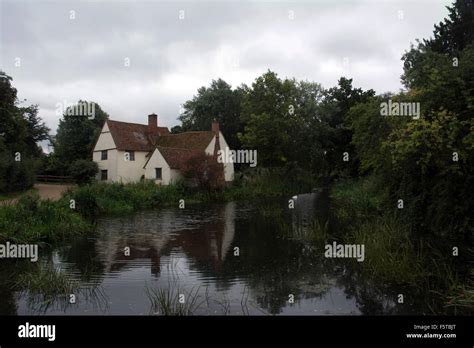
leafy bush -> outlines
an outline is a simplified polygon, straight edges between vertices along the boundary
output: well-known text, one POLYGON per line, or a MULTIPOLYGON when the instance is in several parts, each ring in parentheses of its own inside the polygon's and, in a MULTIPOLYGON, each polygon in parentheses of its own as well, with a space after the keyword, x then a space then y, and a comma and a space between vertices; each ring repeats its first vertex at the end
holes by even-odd
POLYGON ((93 191, 93 187, 90 185, 86 185, 72 191, 72 193, 67 194, 66 197, 74 200, 75 210, 83 216, 88 217, 92 217, 96 216, 99 212, 99 207, 97 201, 96 196, 93 191))
POLYGON ((200 188, 208 190, 209 192, 214 191, 218 191, 223 188, 225 183, 224 178, 224 169, 222 164, 218 163, 216 157, 208 155, 204 152, 190 156, 181 169, 184 177, 191 180, 193 184, 200 188))
POLYGON ((31 188, 33 186, 35 177, 34 168, 34 161, 30 158, 24 158, 20 161, 15 161, 13 156, 9 151, 0 151, 0 193, 7 193, 21 191, 31 188))
POLYGON ((87 160, 80 159, 75 161, 71 164, 69 168, 69 172, 76 182, 76 183, 81 184, 90 183, 95 176, 98 172, 98 167, 96 162, 91 161, 87 160))

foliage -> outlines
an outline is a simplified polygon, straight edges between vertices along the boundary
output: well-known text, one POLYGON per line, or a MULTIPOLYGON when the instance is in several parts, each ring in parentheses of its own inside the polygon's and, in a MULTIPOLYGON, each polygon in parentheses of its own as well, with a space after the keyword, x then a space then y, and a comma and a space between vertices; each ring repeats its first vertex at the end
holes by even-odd
POLYGON ((371 219, 387 208, 386 203, 388 197, 388 193, 382 182, 376 176, 371 176, 361 179, 348 179, 336 182, 332 188, 332 197, 335 201, 333 204, 337 207, 336 212, 336 218, 341 221, 341 225, 350 225, 352 221, 356 221, 362 218, 371 219))
MULTIPOLYGON (((22 191, 30 188, 33 186, 35 177, 34 168, 34 160, 30 157, 25 157, 20 161, 15 161, 15 155, 8 150, 0 151, 0 192, 4 193, 22 191)), ((0 149, 2 146, 0 143, 0 149)))
POLYGON ((164 186, 158 185, 151 181, 143 181, 141 182, 125 184, 119 183, 110 183, 98 182, 74 188, 65 194, 64 200, 68 201, 74 199, 76 206, 76 210, 82 215, 86 217, 94 217, 99 215, 128 213, 136 210, 150 208, 178 203, 179 199, 186 197, 184 187, 180 184, 164 186))
POLYGON ((464 256, 459 262, 462 266, 456 265, 451 254, 445 252, 444 246, 447 240, 453 240, 445 237, 441 242, 441 247, 435 245, 437 240, 436 236, 423 234, 415 230, 411 220, 402 212, 386 204, 388 191, 386 186, 383 190, 382 182, 375 175, 363 179, 339 181, 331 188, 331 196, 335 210, 335 217, 338 223, 337 233, 344 243, 365 245, 365 262, 353 262, 349 266, 351 274, 361 274, 380 283, 406 287, 405 291, 413 294, 431 292, 436 296, 425 305, 434 313, 469 313, 474 307, 472 292, 472 282, 469 273, 465 274, 465 269, 469 270, 469 255, 464 256), (441 308, 431 308, 436 305, 441 308))
POLYGON ((98 172, 98 167, 97 163, 89 160, 80 159, 75 161, 70 165, 69 169, 69 173, 75 180, 75 182, 79 184, 90 183, 95 176, 98 172))
POLYGON ((395 196, 403 198, 405 202, 405 208, 415 224, 424 230, 436 231, 444 234, 448 231, 472 236, 473 228, 472 208, 474 204, 474 198, 467 194, 474 183, 474 176, 472 161, 474 157, 474 145, 472 133, 474 126, 472 120, 462 121, 444 111, 435 115, 432 120, 420 120, 408 123, 406 127, 392 133, 387 141, 383 143, 383 147, 390 155, 392 174, 391 187, 395 196), (460 202, 459 197, 465 197, 460 202))
POLYGON ((109 214, 121 214, 143 209, 167 206, 177 206, 180 199, 185 199, 186 205, 199 202, 243 200, 292 195, 302 192, 306 192, 316 185, 315 181, 309 180, 307 172, 297 172, 292 180, 287 180, 288 174, 285 169, 261 170, 252 169, 240 174, 238 179, 233 185, 211 193, 205 188, 192 188, 183 182, 165 186, 156 184, 152 181, 146 181, 128 184, 96 182, 74 188, 67 192, 63 199, 66 205, 73 198, 75 202, 75 211, 85 217, 92 217, 109 214))
POLYGON ((186 131, 200 131, 210 129, 213 120, 219 121, 221 130, 227 141, 230 148, 239 148, 240 144, 236 134, 242 130, 242 126, 240 118, 240 112, 242 93, 241 87, 233 90, 231 86, 221 79, 211 81, 210 87, 202 87, 198 89, 197 94, 193 99, 184 103, 183 108, 184 110, 179 119, 182 123, 181 127, 174 127, 171 132, 176 133, 186 131))
POLYGON ((354 88, 352 84, 352 79, 341 77, 338 82, 338 86, 331 88, 324 93, 324 98, 321 107, 321 115, 320 117, 326 131, 322 136, 326 139, 325 154, 325 159, 331 171, 329 174, 331 177, 348 176, 357 176, 358 165, 357 156, 351 142, 352 138, 353 130, 350 126, 350 122, 348 118, 348 113, 351 107, 369 101, 376 93, 372 90, 363 91, 361 88, 354 88), (346 152, 349 156, 349 161, 343 161, 343 157, 346 152))
POLYGON ((26 194, 21 197, 16 204, 13 204, 0 206, 0 241, 8 241, 20 243, 37 242, 39 241, 52 242, 61 240, 92 231, 92 227, 91 223, 86 221, 76 212, 70 208, 68 201, 40 201, 38 194, 26 194))
POLYGON ((445 54, 432 51, 421 43, 416 47, 412 46, 410 51, 406 52, 403 58, 405 67, 402 81, 416 100, 421 103, 424 118, 430 119, 433 115, 441 110, 446 110, 455 114, 461 119, 465 120, 472 117, 474 106, 474 82, 471 77, 474 73, 474 48, 473 44, 467 46, 464 50, 460 51, 457 57, 450 57, 445 54), (453 60, 453 58, 458 59, 457 65, 453 60))
POLYGON ((224 176, 223 164, 217 162, 217 158, 203 152, 201 153, 192 155, 186 160, 181 169, 184 177, 194 182, 197 187, 205 189, 210 192, 222 189, 225 183, 224 176))
POLYGON ((461 51, 468 45, 474 41, 474 9, 473 2, 469 0, 455 0, 454 4, 450 7, 448 6, 447 8, 449 12, 448 18, 445 18, 444 21, 435 26, 434 33, 434 37, 424 41, 425 45, 434 52, 445 53, 453 55, 461 51))
POLYGON ((53 141, 54 153, 50 158, 48 165, 48 170, 58 175, 66 175, 71 165, 78 160, 91 160, 91 156, 93 149, 105 120, 109 117, 107 113, 102 110, 99 104, 80 100, 77 104, 69 107, 65 110, 63 117, 59 122, 57 133, 53 141), (93 117, 88 115, 78 106, 89 105, 94 106, 94 113, 93 117))
POLYGON ((406 212, 415 226, 426 233, 433 232, 440 234, 459 234, 467 237, 472 236, 473 228, 472 212, 474 204, 473 198, 467 194, 474 183, 473 161, 474 157, 474 142, 472 117, 474 110, 474 48, 472 40, 474 33, 473 18, 473 6, 457 0, 449 10, 449 18, 435 27, 434 38, 420 42, 403 56, 405 66, 402 80, 409 89, 409 97, 421 103, 422 107, 422 119, 405 122, 402 127, 395 128, 382 143, 382 152, 388 155, 386 169, 391 175, 386 175, 393 199, 404 198, 406 212), (453 59, 458 58, 457 65, 453 59))
POLYGON ((185 112, 180 118, 182 126, 173 127, 173 133, 188 130, 207 129, 212 120, 212 116, 224 109, 227 121, 223 122, 221 128, 231 147, 238 146, 258 151, 260 165, 264 167, 290 167, 313 171, 320 177, 329 177, 354 172, 354 162, 349 165, 342 162, 342 152, 353 152, 350 144, 352 131, 346 124, 346 114, 351 106, 366 101, 375 94, 372 90, 366 91, 353 87, 351 79, 341 78, 337 87, 325 90, 317 83, 292 79, 282 79, 274 72, 268 71, 261 76, 257 77, 250 87, 244 85, 233 91, 239 95, 234 98, 230 86, 221 80, 213 81, 210 88, 201 88, 193 99, 185 103, 185 112), (231 138, 238 133, 238 140, 231 138), (229 124, 229 119, 233 120, 234 124, 229 124))
POLYGON ((473 224, 472 212, 474 200, 470 195, 466 195, 474 181, 473 161, 474 157, 474 142, 472 117, 474 110, 474 45, 466 40, 473 37, 474 27, 465 24, 472 22, 472 8, 466 7, 463 2, 457 1, 450 9, 450 18, 435 28, 434 38, 420 42, 403 55, 404 73, 401 80, 409 90, 395 95, 384 95, 371 98, 352 107, 348 113, 347 122, 353 133, 351 143, 354 147, 360 165, 359 173, 375 175, 384 180, 389 193, 388 200, 393 206, 398 199, 404 199, 403 215, 415 228, 428 234, 472 236, 473 224), (405 117, 381 117, 380 104, 389 99, 395 102, 419 103, 421 111, 419 120, 405 117))
POLYGON ((305 170, 299 169, 292 170, 292 168, 284 167, 279 168, 249 168, 237 173, 233 185, 224 191, 224 196, 226 201, 255 199, 262 199, 270 197, 291 196, 300 193, 308 192, 318 185, 316 178, 309 172, 305 170))
POLYGON ((11 84, 12 78, 0 70, 0 193, 20 191, 29 188, 33 185, 36 166, 35 158, 37 158, 43 153, 36 142, 48 139, 48 129, 38 115, 38 105, 21 106, 17 98, 17 91, 11 84))

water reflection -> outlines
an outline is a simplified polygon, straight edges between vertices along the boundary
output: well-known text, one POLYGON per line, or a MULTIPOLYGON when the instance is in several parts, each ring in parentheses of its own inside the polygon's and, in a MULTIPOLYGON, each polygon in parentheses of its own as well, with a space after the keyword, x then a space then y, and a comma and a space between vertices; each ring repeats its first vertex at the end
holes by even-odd
MULTIPOLYGON (((190 207, 186 209, 167 209, 141 212, 127 216, 99 219, 96 234, 42 254, 42 260, 55 267, 72 282, 79 284, 76 304, 68 306, 50 306, 42 312, 49 314, 150 314, 151 305, 147 289, 161 290, 173 288, 189 293, 195 291, 202 305, 193 314, 235 314, 239 315, 284 314, 314 315, 335 314, 382 314, 393 313, 393 289, 384 289, 361 278, 357 271, 347 267, 343 261, 323 258, 323 241, 310 242, 301 238, 302 232, 313 228, 315 219, 327 227, 328 221, 329 203, 325 191, 298 196, 294 210, 288 209, 288 199, 282 199, 262 204, 234 203, 190 207), (99 289, 100 297, 90 296, 92 289, 99 289)), ((2 269, 0 291, 3 300, 0 306, 1 314, 34 314, 35 310, 26 288, 19 297, 19 289, 5 279, 13 279, 20 273, 19 268, 9 267, 2 269)))

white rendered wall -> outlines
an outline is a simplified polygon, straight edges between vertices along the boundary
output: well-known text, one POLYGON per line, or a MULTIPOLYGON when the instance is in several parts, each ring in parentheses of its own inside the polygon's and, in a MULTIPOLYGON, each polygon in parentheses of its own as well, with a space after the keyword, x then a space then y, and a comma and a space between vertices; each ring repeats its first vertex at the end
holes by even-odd
POLYGON ((141 176, 145 174, 145 170, 143 168, 147 160, 146 156, 148 152, 135 151, 134 153, 135 161, 126 160, 125 154, 129 151, 117 151, 117 176, 115 181, 127 183, 128 182, 136 182, 140 180, 141 176))
POLYGON ((101 179, 101 170, 108 170, 108 181, 115 181, 117 177, 117 152, 116 147, 106 122, 103 127, 93 151, 93 161, 98 164, 99 171, 96 177, 97 181, 101 179), (101 160, 101 153, 103 150, 107 150, 107 160, 101 160))
POLYGON ((164 158, 156 148, 146 166, 145 173, 145 178, 147 179, 154 180, 156 184, 168 185, 172 181, 173 177, 172 171, 167 163, 164 158), (162 180, 156 180, 156 175, 155 168, 162 168, 162 180))
MULTIPOLYGON (((234 167, 233 163, 224 163, 224 177, 226 182, 233 181, 234 177, 234 167)), ((209 145, 207 146, 205 150, 206 154, 211 155, 215 154, 214 153, 216 137, 214 136, 211 141, 209 145)), ((219 134, 219 146, 220 150, 224 150, 229 147, 226 141, 221 131, 219 134)))

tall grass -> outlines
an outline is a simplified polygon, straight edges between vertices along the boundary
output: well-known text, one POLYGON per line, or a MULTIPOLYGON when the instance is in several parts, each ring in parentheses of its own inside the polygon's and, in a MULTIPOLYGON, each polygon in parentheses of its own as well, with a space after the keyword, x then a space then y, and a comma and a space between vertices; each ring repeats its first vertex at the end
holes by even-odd
POLYGON ((336 216, 345 225, 351 224, 354 220, 360 220, 366 218, 371 218, 382 212, 385 207, 387 209, 388 193, 381 184, 374 176, 361 179, 353 179, 341 181, 334 184, 331 191, 331 197, 334 201, 336 216))
POLYGON ((318 183, 314 177, 309 173, 298 169, 284 168, 256 168, 245 170, 236 174, 233 186, 224 191, 224 196, 226 200, 240 200, 260 198, 276 197, 286 195, 292 195, 300 193, 310 192, 318 183))
MULTIPOLYGON (((447 296, 445 307, 453 310, 455 314, 472 314, 474 307, 474 287, 471 281, 471 283, 467 285, 463 284, 458 284, 451 290, 447 296)), ((471 275, 474 277, 474 274, 471 275)))
POLYGON ((303 236, 315 243, 320 245, 321 244, 326 243, 331 239, 335 239, 331 235, 329 228, 329 220, 324 220, 326 221, 315 219, 311 223, 308 229, 303 229, 303 236))
POLYGON ((193 315, 207 299, 201 299, 201 295, 199 295, 199 286, 188 291, 185 290, 176 285, 174 286, 169 285, 167 288, 155 288, 148 286, 145 287, 145 293, 151 303, 151 313, 156 315, 175 316, 182 316, 193 315), (184 303, 180 303, 180 297, 184 294, 184 303))
POLYGON ((62 201, 54 202, 47 200, 42 202, 36 192, 22 196, 16 204, 5 205, 0 207, 0 242, 9 241, 19 243, 25 243, 42 241, 49 242, 54 242, 68 237, 80 235, 84 233, 89 232, 93 229, 93 224, 85 219, 75 211, 69 207, 69 203, 62 201))
POLYGON ((22 297, 27 297, 28 307, 36 312, 46 312, 46 310, 56 303, 60 304, 61 308, 65 309, 69 303, 69 295, 75 293, 79 287, 79 283, 72 281, 63 273, 49 265, 38 264, 34 271, 30 271, 19 274, 12 288, 19 290, 22 297))
POLYGON ((82 186, 73 189, 66 193, 64 199, 67 200, 74 199, 76 206, 76 210, 84 216, 93 216, 107 214, 117 214, 119 215, 141 209, 154 207, 162 205, 177 204, 179 200, 185 198, 186 194, 183 187, 179 185, 160 186, 148 181, 132 183, 125 184, 121 183, 106 183, 100 182, 82 186))
POLYGON ((363 271, 372 277, 382 282, 388 282, 392 284, 400 284, 417 285, 421 278, 426 276, 423 266, 423 256, 419 254, 410 238, 410 233, 409 226, 403 223, 394 214, 385 214, 380 216, 376 216, 371 219, 355 224, 350 228, 350 232, 345 236, 344 241, 349 244, 357 244, 364 245, 365 251, 365 259, 363 263, 363 271))
POLYGON ((27 305, 30 310, 36 313, 45 313, 49 308, 54 307, 64 311, 75 304, 70 303, 70 295, 74 294, 78 302, 81 295, 87 301, 104 310, 108 304, 107 299, 105 294, 100 286, 90 286, 83 288, 79 282, 71 279, 59 269, 54 267, 51 263, 46 262, 32 265, 18 274, 11 285, 12 289, 19 292, 21 297, 27 298, 27 305))
POLYGON ((334 201, 335 210, 334 215, 339 220, 340 236, 344 243, 353 244, 363 244, 365 248, 365 262, 353 262, 353 266, 366 275, 384 284, 408 287, 414 293, 420 292, 424 293, 429 292, 436 295, 449 313, 462 313, 474 310, 473 285, 454 263, 452 255, 441 250, 434 246, 440 243, 426 235, 413 230, 413 226, 407 218, 403 216, 403 211, 397 211, 394 204, 390 204, 390 200, 387 192, 379 181, 372 176, 364 179, 350 180, 336 183, 332 188, 331 197, 334 201))

